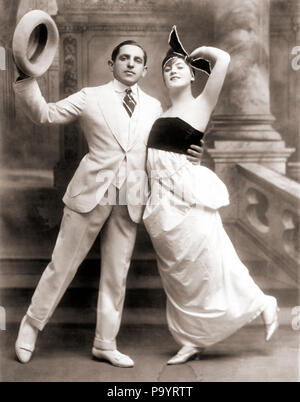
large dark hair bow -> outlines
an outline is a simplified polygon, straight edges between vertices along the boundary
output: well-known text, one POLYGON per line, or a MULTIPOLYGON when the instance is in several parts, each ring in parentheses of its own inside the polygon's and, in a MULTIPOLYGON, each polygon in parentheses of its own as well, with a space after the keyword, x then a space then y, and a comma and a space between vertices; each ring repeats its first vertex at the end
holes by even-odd
POLYGON ((190 57, 182 45, 178 35, 176 26, 173 26, 169 36, 169 40, 168 42, 171 48, 168 52, 167 55, 163 61, 163 67, 167 61, 173 57, 179 56, 184 58, 189 65, 193 68, 204 72, 210 76, 211 71, 210 62, 207 60, 200 58, 195 59, 191 59, 190 57))

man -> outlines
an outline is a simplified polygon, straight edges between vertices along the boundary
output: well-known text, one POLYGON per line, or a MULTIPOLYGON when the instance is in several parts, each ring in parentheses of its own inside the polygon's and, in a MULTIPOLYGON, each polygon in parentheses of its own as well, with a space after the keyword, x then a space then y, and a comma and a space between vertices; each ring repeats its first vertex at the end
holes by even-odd
MULTIPOLYGON (((94 357, 106 360, 117 367, 133 367, 134 363, 131 358, 117 351, 116 338, 119 330, 125 295, 125 285, 136 236, 137 224, 141 218, 143 210, 143 194, 146 184, 141 177, 141 172, 145 175, 146 146, 148 134, 154 121, 161 113, 161 105, 157 100, 144 93, 137 85, 138 81, 147 74, 147 54, 139 44, 133 41, 124 41, 113 50, 111 59, 108 63, 114 77, 113 81, 99 87, 85 88, 61 101, 47 104, 40 92, 37 82, 32 78, 22 76, 14 85, 14 89, 26 114, 35 122, 41 124, 66 124, 78 118, 88 143, 89 151, 83 158, 71 181, 63 198, 65 205, 63 218, 51 261, 45 270, 35 291, 27 313, 21 323, 16 344, 16 354, 21 362, 26 363, 31 359, 39 330, 44 328, 101 229, 101 275, 98 298, 96 331, 92 353, 94 357), (137 187, 136 180, 141 180, 137 187)), ((198 152, 190 150, 189 160, 196 162, 200 159, 202 151, 199 146, 198 152)))

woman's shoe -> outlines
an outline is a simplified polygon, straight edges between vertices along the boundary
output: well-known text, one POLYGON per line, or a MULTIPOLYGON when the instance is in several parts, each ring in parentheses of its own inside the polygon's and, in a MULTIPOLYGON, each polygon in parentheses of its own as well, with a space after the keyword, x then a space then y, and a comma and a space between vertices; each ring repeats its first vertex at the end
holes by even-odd
POLYGON ((204 349, 197 347, 187 346, 183 346, 176 355, 169 360, 167 364, 170 365, 181 364, 186 362, 191 359, 196 357, 204 351, 204 349))
POLYGON ((18 360, 22 363, 27 363, 31 360, 35 347, 36 340, 38 335, 38 329, 34 327, 28 322, 26 320, 27 316, 25 315, 21 322, 17 340, 15 344, 15 350, 18 360))
POLYGON ((266 332, 265 340, 268 342, 271 338, 277 329, 278 329, 279 325, 278 312, 281 310, 278 308, 277 299, 272 296, 267 296, 268 300, 267 306, 266 307, 262 314, 263 319, 265 326, 265 334, 266 332))

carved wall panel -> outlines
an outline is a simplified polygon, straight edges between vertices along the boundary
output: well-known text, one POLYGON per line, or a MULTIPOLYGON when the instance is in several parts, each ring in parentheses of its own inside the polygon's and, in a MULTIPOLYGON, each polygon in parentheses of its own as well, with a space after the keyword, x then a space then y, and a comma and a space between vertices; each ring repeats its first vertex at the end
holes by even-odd
MULTIPOLYGON (((82 71, 81 67, 82 51, 82 40, 81 33, 71 28, 67 30, 58 25, 60 32, 60 72, 59 76, 60 88, 59 99, 63 99, 76 92, 82 88, 82 71)), ((55 186, 59 188, 63 191, 74 172, 81 158, 87 151, 87 147, 79 126, 78 121, 71 124, 60 126, 59 131, 59 158, 57 163, 54 168, 55 180, 55 186)))
MULTIPOLYGON (((77 40, 74 36, 70 35, 65 35, 62 40, 63 48, 63 57, 62 61, 63 69, 62 73, 63 85, 63 96, 64 98, 78 91, 78 73, 77 40)), ((78 142, 77 127, 76 123, 74 123, 62 128, 63 134, 63 141, 64 156, 65 160, 71 162, 77 159, 77 154, 76 150, 78 146, 78 142)))

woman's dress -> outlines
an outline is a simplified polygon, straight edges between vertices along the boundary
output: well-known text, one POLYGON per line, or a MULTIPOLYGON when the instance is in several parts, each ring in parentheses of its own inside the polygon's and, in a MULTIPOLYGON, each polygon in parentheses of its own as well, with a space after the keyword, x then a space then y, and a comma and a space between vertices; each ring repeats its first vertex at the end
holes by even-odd
POLYGON ((250 276, 247 269, 240 260, 222 224, 218 209, 229 204, 229 198, 226 186, 212 171, 205 167, 193 164, 187 160, 186 154, 181 153, 184 146, 188 147, 186 138, 191 135, 200 138, 204 135, 179 118, 160 118, 155 122, 149 135, 147 169, 151 187, 151 193, 147 203, 143 218, 147 230, 151 238, 157 257, 158 267, 167 296, 167 320, 169 329, 177 342, 181 345, 188 345, 206 347, 222 340, 255 318, 264 310, 266 297, 250 276), (172 145, 168 149, 168 143, 174 141, 172 145), (165 144, 162 138, 166 138, 165 144))

